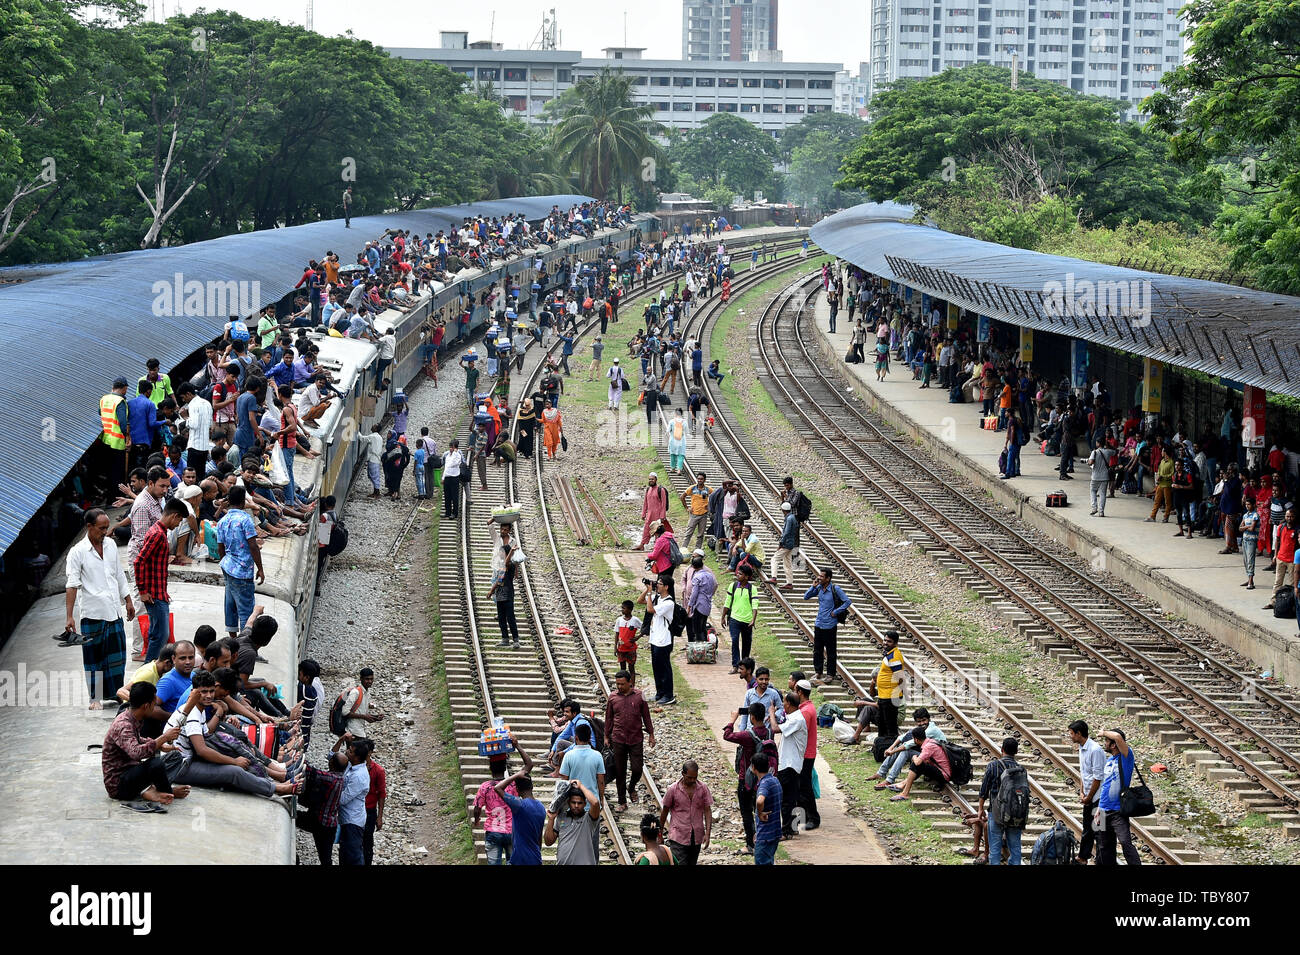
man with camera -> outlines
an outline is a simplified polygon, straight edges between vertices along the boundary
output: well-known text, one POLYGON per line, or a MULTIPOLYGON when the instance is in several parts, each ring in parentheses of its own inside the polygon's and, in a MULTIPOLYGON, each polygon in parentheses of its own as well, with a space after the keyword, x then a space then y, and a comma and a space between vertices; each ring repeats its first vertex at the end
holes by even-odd
POLYGON ((676 702, 673 690, 673 676, 671 662, 673 638, 670 626, 676 607, 670 592, 671 573, 664 573, 654 577, 643 578, 644 590, 640 600, 651 614, 650 627, 650 642, 652 666, 656 689, 655 703, 672 704, 676 702))

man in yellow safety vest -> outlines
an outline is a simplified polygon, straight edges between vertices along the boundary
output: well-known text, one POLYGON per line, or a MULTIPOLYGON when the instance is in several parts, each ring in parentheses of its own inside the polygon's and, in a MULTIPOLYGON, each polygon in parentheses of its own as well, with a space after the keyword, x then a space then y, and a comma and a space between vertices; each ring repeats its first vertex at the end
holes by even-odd
POLYGON ((100 437, 105 450, 106 463, 104 472, 108 483, 108 500, 112 500, 118 485, 126 480, 128 453, 131 443, 127 403, 125 396, 128 385, 127 379, 119 377, 114 382, 110 393, 102 397, 99 405, 102 432, 100 437))

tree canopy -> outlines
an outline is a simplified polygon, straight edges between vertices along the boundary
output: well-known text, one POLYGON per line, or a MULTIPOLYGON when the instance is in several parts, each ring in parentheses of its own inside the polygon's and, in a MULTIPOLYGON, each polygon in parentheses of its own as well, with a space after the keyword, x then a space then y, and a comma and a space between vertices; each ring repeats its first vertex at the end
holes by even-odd
POLYGON ((704 187, 725 187, 726 192, 750 196, 757 190, 772 195, 781 189, 773 168, 779 150, 775 140, 752 123, 733 114, 717 113, 696 128, 673 137, 669 146, 669 155, 677 169, 704 187))

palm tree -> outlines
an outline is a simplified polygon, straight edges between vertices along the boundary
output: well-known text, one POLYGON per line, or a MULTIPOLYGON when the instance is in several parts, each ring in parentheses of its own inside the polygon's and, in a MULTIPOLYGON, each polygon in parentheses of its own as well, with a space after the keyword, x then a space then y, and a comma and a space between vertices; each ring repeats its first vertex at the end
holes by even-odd
POLYGON ((555 111, 559 121, 553 130, 553 146, 562 165, 574 171, 584 192, 596 198, 605 198, 616 188, 618 201, 622 201, 624 182, 647 169, 646 158, 657 164, 661 158, 660 149, 653 137, 664 133, 664 127, 653 119, 654 106, 634 102, 632 77, 605 69, 596 75, 579 80, 555 111))

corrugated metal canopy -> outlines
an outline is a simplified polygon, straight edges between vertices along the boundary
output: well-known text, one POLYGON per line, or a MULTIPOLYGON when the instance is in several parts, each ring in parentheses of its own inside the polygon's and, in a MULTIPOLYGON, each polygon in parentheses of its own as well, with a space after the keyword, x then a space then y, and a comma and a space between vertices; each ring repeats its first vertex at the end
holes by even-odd
POLYGON ((563 210, 591 199, 578 194, 506 199, 407 212, 353 218, 351 229, 341 219, 224 237, 183 246, 122 253, 66 263, 0 269, 0 279, 28 279, 0 287, 0 377, 5 391, 0 399, 0 430, 7 446, 0 458, 0 551, 5 551, 99 434, 97 404, 119 375, 133 382, 145 372, 145 360, 156 356, 165 370, 174 367, 218 335, 238 303, 206 295, 226 283, 241 283, 250 312, 280 299, 293 288, 308 261, 334 249, 346 264, 371 240, 391 228, 427 233, 461 223, 466 216, 520 214, 540 220, 556 205, 563 210), (165 314, 176 301, 171 289, 178 281, 204 288, 202 314, 165 314))
POLYGON ((1142 271, 1007 247, 910 223, 901 215, 889 218, 886 204, 863 204, 833 215, 813 226, 810 234, 820 247, 872 273, 898 281, 967 309, 1014 324, 1077 338, 1272 391, 1300 398, 1300 299, 1214 282, 1142 271))

